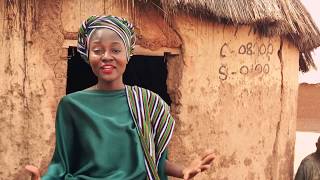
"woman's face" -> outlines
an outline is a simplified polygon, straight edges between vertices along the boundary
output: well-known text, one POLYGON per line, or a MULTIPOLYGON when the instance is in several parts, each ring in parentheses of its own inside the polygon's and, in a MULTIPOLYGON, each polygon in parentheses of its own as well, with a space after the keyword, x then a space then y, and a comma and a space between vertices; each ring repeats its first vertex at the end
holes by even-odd
POLYGON ((126 49, 124 43, 118 34, 111 30, 105 28, 101 28, 96 30, 92 35, 89 42, 89 62, 92 69, 94 73, 98 78, 98 80, 107 83, 122 83, 122 76, 125 70, 127 64, 126 49))

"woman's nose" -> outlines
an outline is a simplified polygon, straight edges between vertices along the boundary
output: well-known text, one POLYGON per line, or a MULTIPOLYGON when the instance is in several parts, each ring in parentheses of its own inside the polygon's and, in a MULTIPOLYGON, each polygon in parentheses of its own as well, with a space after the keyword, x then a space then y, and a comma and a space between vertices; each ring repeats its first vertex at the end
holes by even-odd
POLYGON ((110 53, 106 51, 107 52, 103 53, 101 59, 104 61, 112 60, 112 57, 110 53))

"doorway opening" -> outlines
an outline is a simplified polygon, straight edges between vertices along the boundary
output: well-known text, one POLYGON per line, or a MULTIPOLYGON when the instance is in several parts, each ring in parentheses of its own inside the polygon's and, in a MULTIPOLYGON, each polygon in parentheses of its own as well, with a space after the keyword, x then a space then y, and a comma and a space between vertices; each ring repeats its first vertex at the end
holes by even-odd
MULTIPOLYGON (((166 60, 164 56, 148 56, 134 55, 130 60, 126 68, 123 78, 124 83, 128 85, 136 85, 150 90, 158 94, 166 103, 170 105, 171 101, 169 96, 167 92, 167 87, 166 83, 167 77, 167 69, 166 60)), ((77 53, 76 47, 68 47, 68 56, 67 79, 66 94, 67 94, 85 89, 97 83, 97 78, 93 73, 88 63, 83 60, 78 52, 77 53)))

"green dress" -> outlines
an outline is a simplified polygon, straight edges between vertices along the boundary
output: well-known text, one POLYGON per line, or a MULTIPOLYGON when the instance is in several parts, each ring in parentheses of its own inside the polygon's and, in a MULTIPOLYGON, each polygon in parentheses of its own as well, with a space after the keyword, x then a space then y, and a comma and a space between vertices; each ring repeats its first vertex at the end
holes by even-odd
MULTIPOLYGON (((92 90, 85 90, 70 94, 62 98, 59 104, 56 119, 56 146, 55 151, 47 172, 42 178, 42 180, 135 180, 145 180, 147 176, 144 160, 144 156, 135 124, 130 113, 125 90, 112 91, 92 90)), ((159 161, 158 172, 161 180, 167 179, 164 171, 164 167, 166 156, 166 151, 159 161)))

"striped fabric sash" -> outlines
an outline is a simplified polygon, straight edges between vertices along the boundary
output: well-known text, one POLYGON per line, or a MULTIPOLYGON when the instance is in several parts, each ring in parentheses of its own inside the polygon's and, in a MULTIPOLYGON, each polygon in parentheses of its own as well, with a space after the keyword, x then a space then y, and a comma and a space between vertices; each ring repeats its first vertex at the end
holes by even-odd
POLYGON ((174 120, 170 114, 170 109, 168 105, 156 94, 146 89, 135 86, 126 86, 126 93, 130 111, 136 126, 138 127, 138 133, 144 154, 146 168, 148 176, 147 179, 150 180, 160 180, 159 175, 158 177, 157 167, 162 154, 167 146, 171 138, 175 124, 174 120))

